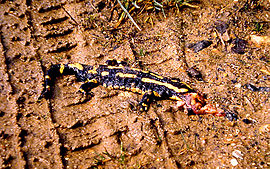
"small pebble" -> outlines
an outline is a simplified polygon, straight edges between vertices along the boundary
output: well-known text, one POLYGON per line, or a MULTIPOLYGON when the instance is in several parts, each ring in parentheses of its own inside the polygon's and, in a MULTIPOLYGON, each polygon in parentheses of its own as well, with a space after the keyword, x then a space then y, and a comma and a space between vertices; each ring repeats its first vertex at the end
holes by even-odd
POLYGON ((270 124, 264 124, 266 125, 262 125, 259 129, 260 134, 266 133, 270 131, 270 124))
POLYGON ((251 124, 253 122, 251 120, 247 119, 243 119, 242 121, 246 124, 251 124))
POLYGON ((233 156, 240 159, 244 159, 242 158, 243 156, 242 152, 238 150, 234 150, 232 153, 233 156))
POLYGON ((212 44, 214 42, 206 40, 201 40, 203 41, 200 41, 196 43, 191 43, 186 46, 191 49, 196 53, 204 49, 205 48, 206 48, 212 44))
POLYGON ((230 160, 230 161, 232 165, 233 166, 234 166, 238 165, 238 161, 237 160, 233 158, 233 159, 230 160))
POLYGON ((206 145, 207 143, 207 139, 205 137, 204 139, 202 139, 201 143, 203 144, 201 145, 206 145))
POLYGON ((241 88, 241 84, 239 83, 235 85, 235 87, 240 88, 241 88))
POLYGON ((251 41, 252 42, 256 44, 258 45, 256 46, 261 46, 262 44, 269 45, 270 43, 270 36, 264 36, 250 35, 251 41))
POLYGON ((270 71, 265 67, 264 67, 259 70, 267 75, 270 75, 270 71))
POLYGON ((227 123, 226 121, 226 126, 230 127, 234 127, 236 123, 232 121, 228 121, 227 123))

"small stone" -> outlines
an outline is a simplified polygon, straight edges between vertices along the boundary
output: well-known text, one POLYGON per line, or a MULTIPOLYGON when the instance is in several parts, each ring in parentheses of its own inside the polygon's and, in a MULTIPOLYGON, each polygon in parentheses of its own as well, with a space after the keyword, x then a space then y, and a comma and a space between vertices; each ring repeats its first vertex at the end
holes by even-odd
POLYGON ((268 45, 270 44, 270 36, 264 36, 250 35, 251 41, 252 42, 256 44, 258 45, 256 46, 259 46, 263 44, 268 45))
POLYGON ((253 122, 251 120, 247 119, 243 119, 242 121, 246 124, 251 124, 253 122))
POLYGON ((203 41, 200 41, 196 43, 191 43, 186 46, 191 49, 196 53, 204 49, 205 48, 209 47, 213 42, 211 41, 205 40, 201 40, 203 41))
POLYGON ((239 83, 234 86, 237 88, 241 88, 241 84, 239 83))
POLYGON ((237 124, 233 121, 228 121, 227 123, 226 121, 226 126, 231 127, 233 127, 237 124))
POLYGON ((264 67, 260 69, 261 72, 267 74, 265 75, 270 75, 270 71, 265 67, 264 67))
POLYGON ((270 124, 264 124, 266 125, 262 125, 259 129, 260 134, 266 133, 270 131, 270 124))
POLYGON ((201 140, 201 144, 203 145, 206 145, 207 143, 207 139, 205 138, 201 140))
POLYGON ((234 150, 232 153, 233 156, 240 159, 244 159, 242 158, 243 156, 242 152, 238 150, 234 150))
POLYGON ((230 160, 232 166, 234 166, 238 165, 238 161, 234 158, 230 160))
POLYGON ((233 44, 235 45, 231 48, 232 52, 239 54, 244 54, 245 52, 246 47, 247 43, 248 42, 242 39, 236 38, 232 41, 232 45, 233 44))

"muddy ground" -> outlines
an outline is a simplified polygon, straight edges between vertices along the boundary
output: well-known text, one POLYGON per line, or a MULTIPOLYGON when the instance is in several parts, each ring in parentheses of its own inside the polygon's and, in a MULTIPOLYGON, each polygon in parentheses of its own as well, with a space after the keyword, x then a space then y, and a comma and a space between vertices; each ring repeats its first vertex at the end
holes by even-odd
POLYGON ((113 1, 93 1, 42 1, 20 0, 8 1, 2 0, 0 4, 0 81, 1 102, 0 107, 0 168, 233 168, 270 168, 269 126, 270 122, 269 111, 269 89, 260 87, 270 87, 269 44, 254 44, 249 35, 270 36, 270 1, 248 1, 238 0, 222 2, 216 1, 202 1, 195 3, 200 8, 173 8, 165 9, 166 19, 162 12, 144 11, 138 15, 131 14, 142 30, 138 30, 128 18, 117 27, 119 16, 122 11, 118 5, 112 13, 113 1), (52 99, 36 102, 43 88, 44 74, 51 64, 62 63, 80 63, 92 65, 104 64, 106 60, 112 58, 126 60, 129 66, 152 71, 164 76, 179 78, 206 95, 209 102, 238 114, 239 120, 231 122, 225 118, 208 115, 198 116, 185 114, 183 110, 175 110, 176 102, 167 100, 154 102, 148 112, 138 112, 137 105, 142 96, 124 91, 109 90, 101 86, 92 90, 93 97, 85 103, 80 103, 81 94, 77 92, 80 85, 72 75, 58 78, 54 87, 52 99), (213 43, 208 47, 196 53, 188 47, 190 43, 195 43, 202 40, 209 40, 213 43), (189 76, 185 70, 194 66, 202 75, 203 81, 189 76), (236 42, 236 38, 244 40, 240 44, 236 42), (258 88, 247 87, 246 84, 251 84, 258 88))

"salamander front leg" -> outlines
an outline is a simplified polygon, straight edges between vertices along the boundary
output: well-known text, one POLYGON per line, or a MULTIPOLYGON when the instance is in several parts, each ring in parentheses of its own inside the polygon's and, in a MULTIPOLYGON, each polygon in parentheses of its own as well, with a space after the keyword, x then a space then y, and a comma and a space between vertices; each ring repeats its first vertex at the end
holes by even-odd
POLYGON ((80 86, 79 92, 82 93, 82 97, 79 102, 82 103, 86 102, 87 101, 91 98, 91 95, 89 95, 89 91, 94 88, 98 86, 99 84, 97 80, 96 79, 93 79, 89 80, 85 83, 80 86))
POLYGON ((96 79, 93 79, 89 80, 85 83, 80 86, 79 92, 83 94, 84 95, 88 95, 88 92, 92 89, 98 86, 99 84, 97 80, 96 79))
POLYGON ((85 103, 90 100, 92 96, 92 95, 88 92, 92 89, 98 86, 99 83, 98 83, 96 79, 90 79, 92 80, 88 80, 83 84, 81 85, 79 90, 77 91, 82 94, 76 97, 79 99, 76 99, 73 103, 66 105, 68 107, 77 105, 85 103))
POLYGON ((139 101, 140 111, 147 111, 151 102, 153 101, 153 96, 154 98, 153 92, 148 92, 144 94, 140 102, 139 101))

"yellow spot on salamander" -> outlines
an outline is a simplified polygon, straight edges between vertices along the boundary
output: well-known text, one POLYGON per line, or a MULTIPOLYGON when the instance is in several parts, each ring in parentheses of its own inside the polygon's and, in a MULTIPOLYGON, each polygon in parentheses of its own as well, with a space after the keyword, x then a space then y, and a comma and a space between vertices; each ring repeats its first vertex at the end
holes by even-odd
POLYGON ((192 87, 186 83, 184 82, 179 82, 185 85, 190 89, 192 90, 192 87))
POLYGON ((47 76, 46 74, 45 79, 47 79, 51 80, 51 78, 48 74, 47 76))
POLYGON ((91 80, 88 81, 90 82, 97 83, 99 82, 95 79, 91 79, 91 80))
POLYGON ((145 71, 137 68, 130 68, 130 70, 137 71, 138 72, 149 73, 149 71, 145 71))
POLYGON ((123 66, 108 66, 109 69, 123 69, 123 66))
POLYGON ((88 73, 93 74, 97 74, 97 71, 93 69, 94 70, 88 70, 88 73))
POLYGON ((161 96, 158 92, 154 91, 153 92, 154 96, 158 97, 162 97, 161 96))
POLYGON ((181 93, 185 93, 189 91, 187 88, 180 88, 179 91, 180 89, 181 93))
MULTIPOLYGON (((145 74, 149 73, 149 71, 145 71, 137 68, 128 68, 130 70, 134 70, 132 71, 147 73, 145 74)), ((119 65, 121 66, 108 66, 109 69, 122 69, 125 67, 123 66, 119 65)))
POLYGON ((107 88, 111 90, 112 88, 113 90, 113 86, 107 86, 107 88))
POLYGON ((136 93, 137 91, 137 89, 135 88, 131 88, 131 92, 136 93))
POLYGON ((119 72, 115 74, 117 75, 116 76, 124 78, 135 78, 138 77, 134 74, 127 74, 119 72))
POLYGON ((50 86, 48 85, 47 84, 46 89, 50 89, 50 86))
POLYGON ((83 70, 83 66, 81 64, 77 63, 73 64, 68 64, 69 67, 76 68, 80 70, 83 70))
POLYGON ((109 75, 109 72, 105 71, 101 73, 101 76, 105 76, 109 75))
POLYGON ((147 107, 148 105, 144 103, 142 103, 142 106, 147 107))
POLYGON ((165 78, 161 76, 151 72, 150 75, 154 76, 160 79, 164 79, 165 78))
POLYGON ((184 88, 179 88, 175 86, 171 85, 173 84, 162 82, 148 78, 142 78, 141 81, 147 83, 153 83, 159 85, 164 86, 178 93, 184 93, 188 91, 188 89, 184 88))
POLYGON ((113 86, 114 89, 119 89, 121 87, 117 86, 113 86))
POLYGON ((78 90, 83 93, 85 93, 85 91, 81 88, 78 90))
POLYGON ((62 64, 61 63, 59 71, 61 75, 63 73, 65 66, 66 65, 62 64))
POLYGON ((182 99, 180 97, 176 96, 171 96, 170 99, 175 100, 181 101, 182 99))

